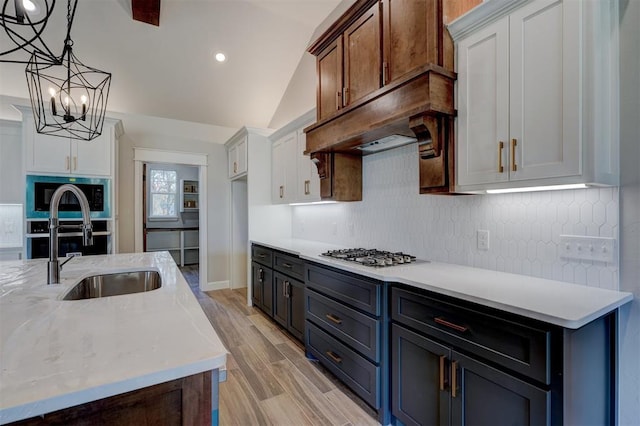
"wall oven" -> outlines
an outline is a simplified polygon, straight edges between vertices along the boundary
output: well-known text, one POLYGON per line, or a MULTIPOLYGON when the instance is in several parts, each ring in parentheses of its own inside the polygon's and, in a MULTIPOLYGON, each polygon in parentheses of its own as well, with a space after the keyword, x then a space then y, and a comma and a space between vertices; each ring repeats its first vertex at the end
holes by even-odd
MULTIPOLYGON (((104 220, 92 220, 93 230, 93 246, 83 246, 83 241, 82 232, 76 229, 70 229, 64 228, 64 225, 79 225, 83 222, 80 220, 64 220, 59 222, 63 227, 59 229, 58 240, 58 253, 60 257, 71 255, 89 255, 106 254, 111 253, 111 233, 109 227, 109 222, 104 220)), ((49 254, 49 237, 48 220, 35 220, 27 222, 26 247, 26 254, 28 259, 48 258, 49 254)))

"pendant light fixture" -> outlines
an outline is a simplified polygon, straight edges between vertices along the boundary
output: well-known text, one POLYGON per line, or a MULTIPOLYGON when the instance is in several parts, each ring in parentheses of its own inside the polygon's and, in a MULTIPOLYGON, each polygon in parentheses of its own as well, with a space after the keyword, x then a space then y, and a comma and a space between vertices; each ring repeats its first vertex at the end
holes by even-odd
POLYGON ((0 62, 21 63, 27 63, 33 54, 38 55, 42 61, 54 62, 58 55, 51 51, 42 38, 43 33, 55 7, 55 0, 4 0, 0 16, 0 26, 5 34, 0 34, 0 45, 2 49, 0 53, 0 62))
POLYGON ((53 63, 41 57, 37 52, 33 52, 25 70, 37 133, 40 133, 90 141, 101 134, 105 116, 108 94, 110 86, 111 74, 82 64, 73 53, 73 42, 71 38, 71 28, 77 5, 77 0, 71 5, 72 0, 68 0, 67 15, 67 33, 62 55, 53 63))

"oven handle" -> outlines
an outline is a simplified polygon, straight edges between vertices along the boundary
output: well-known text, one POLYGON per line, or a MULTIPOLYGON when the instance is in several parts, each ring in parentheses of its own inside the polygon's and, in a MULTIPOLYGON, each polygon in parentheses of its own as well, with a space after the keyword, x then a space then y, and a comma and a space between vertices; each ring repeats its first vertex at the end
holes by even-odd
MULTIPOLYGON (((78 232, 64 233, 58 233, 58 238, 73 237, 81 237, 83 236, 82 232, 78 232)), ((46 233, 32 233, 26 234, 26 238, 48 238, 50 234, 46 233)), ((113 233, 110 231, 98 231, 92 233, 94 237, 99 236, 108 236, 113 233)))

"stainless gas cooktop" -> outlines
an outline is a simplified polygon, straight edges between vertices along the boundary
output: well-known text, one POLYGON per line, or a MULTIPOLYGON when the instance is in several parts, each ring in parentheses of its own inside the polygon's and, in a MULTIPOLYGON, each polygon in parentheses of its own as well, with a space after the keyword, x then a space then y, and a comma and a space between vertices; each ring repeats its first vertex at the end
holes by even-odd
POLYGON ((416 258, 417 257, 400 252, 391 252, 374 249, 355 248, 351 249, 330 250, 321 254, 323 256, 359 263, 366 266, 379 267, 387 267, 397 265, 410 264, 408 263, 416 262, 416 258))

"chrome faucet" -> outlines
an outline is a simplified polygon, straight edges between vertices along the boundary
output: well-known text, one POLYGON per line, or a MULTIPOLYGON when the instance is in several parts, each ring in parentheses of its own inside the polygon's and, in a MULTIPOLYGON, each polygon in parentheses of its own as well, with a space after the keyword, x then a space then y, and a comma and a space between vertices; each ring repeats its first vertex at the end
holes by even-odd
POLYGON ((92 226, 90 218, 90 208, 86 197, 82 191, 76 186, 71 184, 64 184, 57 188, 57 190, 53 193, 50 204, 49 233, 49 256, 47 276, 47 284, 55 284, 59 283, 60 270, 65 263, 69 261, 72 257, 61 263, 58 260, 58 229, 65 228, 78 228, 82 230, 83 236, 83 245, 88 246, 93 245, 92 226), (59 225, 58 216, 58 212, 59 204, 63 195, 67 191, 72 192, 79 201, 81 209, 83 221, 83 225, 59 225))

